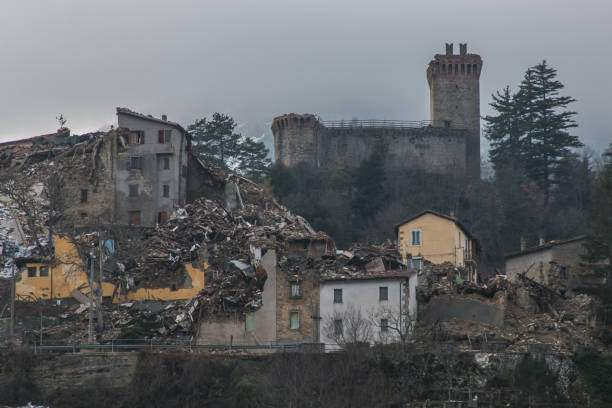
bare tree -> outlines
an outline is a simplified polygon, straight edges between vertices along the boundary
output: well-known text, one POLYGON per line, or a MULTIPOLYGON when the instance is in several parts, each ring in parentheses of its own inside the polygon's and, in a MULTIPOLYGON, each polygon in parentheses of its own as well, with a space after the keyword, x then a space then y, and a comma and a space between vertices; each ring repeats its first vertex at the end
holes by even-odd
POLYGON ((403 313, 398 309, 387 306, 381 306, 378 308, 373 308, 368 314, 371 325, 379 329, 379 337, 381 342, 386 344, 394 341, 398 339, 402 346, 402 350, 406 350, 406 345, 416 322, 407 312, 403 313))
POLYGON ((323 327, 323 332, 327 338, 333 339, 335 343, 344 348, 347 344, 356 343, 370 343, 373 338, 373 332, 371 323, 366 316, 363 315, 360 309, 350 306, 343 312, 337 312, 326 318, 323 327))

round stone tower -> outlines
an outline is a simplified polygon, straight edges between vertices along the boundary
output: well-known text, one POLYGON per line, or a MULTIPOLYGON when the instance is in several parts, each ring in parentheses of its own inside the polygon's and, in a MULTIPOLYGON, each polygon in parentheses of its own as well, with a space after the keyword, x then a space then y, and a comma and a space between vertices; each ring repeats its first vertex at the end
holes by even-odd
POLYGON ((458 55, 453 54, 453 43, 446 44, 446 51, 444 55, 436 54, 427 69, 427 78, 430 89, 430 118, 435 126, 443 126, 468 130, 469 134, 466 147, 466 162, 467 176, 474 181, 480 178, 480 123, 479 100, 479 79, 482 67, 482 59, 478 54, 467 54, 467 44, 460 44, 460 51, 458 55))
POLYGON ((286 166, 290 167, 295 165, 300 162, 305 162, 315 167, 318 167, 318 149, 319 141, 318 139, 320 130, 324 128, 314 115, 310 114, 297 114, 291 113, 274 118, 271 128, 274 136, 274 162, 281 162, 286 166))

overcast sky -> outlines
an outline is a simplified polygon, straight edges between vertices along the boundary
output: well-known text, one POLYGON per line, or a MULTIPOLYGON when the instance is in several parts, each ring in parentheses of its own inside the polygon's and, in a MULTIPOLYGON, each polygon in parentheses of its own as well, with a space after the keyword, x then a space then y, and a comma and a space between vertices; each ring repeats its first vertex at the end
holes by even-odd
POLYGON ((491 93, 507 85, 516 88, 527 68, 545 59, 558 71, 558 79, 566 85, 565 93, 579 100, 571 107, 578 112, 579 128, 575 131, 586 145, 601 151, 612 139, 612 79, 612 0, 471 0, 399 1, 319 0, 252 0, 160 1, 4 0, 0 14, 0 46, 2 51, 0 83, 0 141, 4 141, 53 132, 59 127, 55 118, 62 113, 75 134, 96 130, 116 122, 115 107, 120 106, 156 116, 163 114, 185 126, 216 111, 226 112, 252 132, 262 132, 274 117, 289 112, 318 114, 325 119, 394 119, 417 120, 429 118, 429 92, 424 72, 434 53, 444 53, 444 42, 468 43, 468 52, 481 54, 484 64, 481 80, 481 114, 488 114, 491 93))

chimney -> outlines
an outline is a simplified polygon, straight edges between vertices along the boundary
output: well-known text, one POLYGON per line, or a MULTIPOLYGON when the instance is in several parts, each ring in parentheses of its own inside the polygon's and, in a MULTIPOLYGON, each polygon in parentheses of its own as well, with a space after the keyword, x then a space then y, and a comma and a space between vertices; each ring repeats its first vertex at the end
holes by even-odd
POLYGON ((167 115, 166 114, 162 114, 162 119, 163 121, 167 121, 167 115))
POLYGON ((545 240, 543 235, 540 235, 539 238, 539 246, 541 246, 545 244, 545 240))
POLYGON ((520 251, 525 251, 527 248, 526 243, 526 239, 524 237, 520 237, 520 251))
POLYGON ((455 213, 454 210, 451 210, 450 213, 450 217, 453 218, 455 217, 455 213))

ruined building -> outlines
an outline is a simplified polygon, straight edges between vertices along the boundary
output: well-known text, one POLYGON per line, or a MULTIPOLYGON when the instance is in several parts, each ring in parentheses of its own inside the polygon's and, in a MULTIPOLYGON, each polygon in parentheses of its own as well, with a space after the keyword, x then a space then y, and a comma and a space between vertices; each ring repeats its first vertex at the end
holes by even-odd
POLYGON ((315 167, 326 169, 358 167, 363 159, 368 158, 379 141, 387 146, 386 164, 389 171, 416 169, 442 174, 464 174, 470 179, 478 179, 480 174, 480 138, 479 79, 482 67, 482 59, 478 54, 467 54, 467 44, 460 44, 459 55, 453 54, 453 44, 446 44, 445 55, 436 54, 427 69, 427 78, 430 89, 430 121, 388 121, 378 120, 324 121, 311 114, 287 114, 274 118, 271 129, 274 135, 274 147, 275 161, 291 167, 302 161, 315 167))

